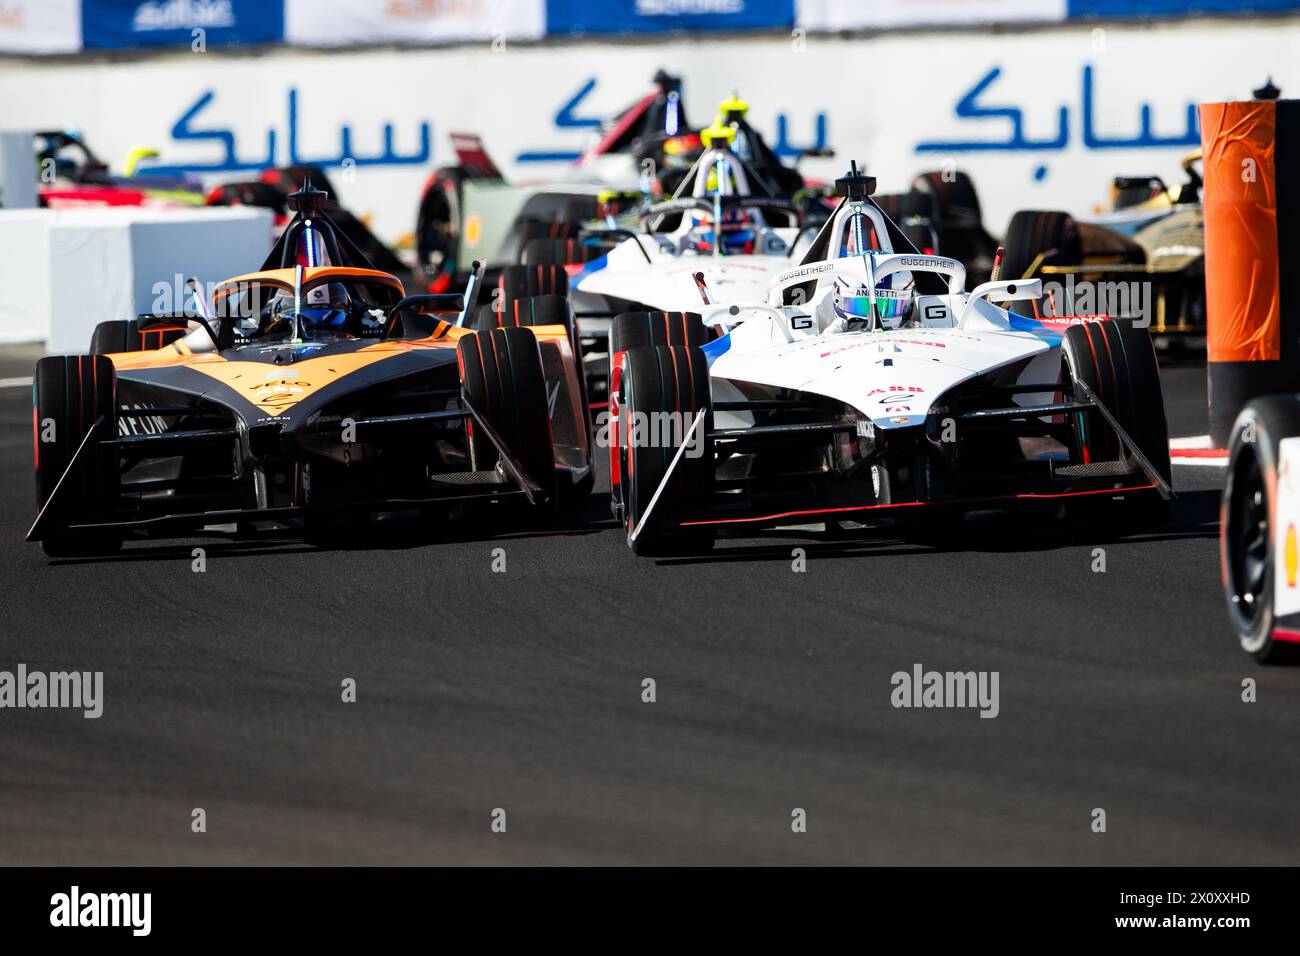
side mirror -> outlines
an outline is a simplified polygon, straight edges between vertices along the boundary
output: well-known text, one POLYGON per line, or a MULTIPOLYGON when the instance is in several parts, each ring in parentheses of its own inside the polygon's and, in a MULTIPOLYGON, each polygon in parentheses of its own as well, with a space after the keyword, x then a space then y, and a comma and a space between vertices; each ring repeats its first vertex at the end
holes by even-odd
POLYGON ((1042 296, 1042 279, 1020 280, 1002 280, 986 282, 976 287, 971 293, 956 323, 956 327, 962 328, 970 315, 974 314, 974 306, 979 299, 1006 301, 1025 300, 1039 300, 1042 296))
POLYGON ((205 330, 215 348, 219 348, 217 335, 208 321, 202 316, 192 313, 177 313, 173 314, 139 314, 135 321, 137 331, 143 336, 157 333, 160 347, 183 337, 190 332, 190 323, 196 323, 205 330))
POLYGON ((460 293, 444 294, 420 294, 403 297, 390 311, 381 338, 386 339, 396 334, 409 336, 405 325, 410 322, 424 335, 432 334, 440 323, 460 324, 466 302, 460 293), (431 315, 435 320, 431 323, 421 321, 420 316, 431 315), (454 317, 455 320, 438 318, 438 314, 454 317))
MULTIPOLYGON (((186 281, 185 287, 188 294, 192 297, 198 313, 187 317, 191 320, 196 322, 206 331, 212 342, 214 348, 220 350, 223 346, 217 332, 214 328, 208 300, 203 285, 196 276, 189 276, 186 281)), ((228 323, 221 323, 228 329, 233 327, 228 323)))
POLYGON ((1042 279, 1035 278, 991 281, 977 286, 970 294, 970 301, 980 298, 1002 301, 1029 300, 1036 300, 1042 297, 1042 279))

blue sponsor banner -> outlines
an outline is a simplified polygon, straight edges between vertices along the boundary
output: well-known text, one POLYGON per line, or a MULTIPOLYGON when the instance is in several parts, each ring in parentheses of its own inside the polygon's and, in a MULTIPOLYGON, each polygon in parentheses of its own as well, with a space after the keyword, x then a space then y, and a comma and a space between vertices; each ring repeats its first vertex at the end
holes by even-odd
POLYGON ((120 48, 166 46, 193 46, 198 38, 208 47, 235 44, 282 43, 284 34, 284 0, 83 0, 82 15, 83 42, 86 48, 120 48))
POLYGON ((680 30, 705 31, 790 29, 794 26, 795 0, 549 0, 547 7, 547 34, 610 34, 653 33, 680 30))
POLYGON ((1068 13, 1070 17, 1093 17, 1116 18, 1183 16, 1189 15, 1237 13, 1242 14, 1283 12, 1300 10, 1300 0, 1069 0, 1068 13))

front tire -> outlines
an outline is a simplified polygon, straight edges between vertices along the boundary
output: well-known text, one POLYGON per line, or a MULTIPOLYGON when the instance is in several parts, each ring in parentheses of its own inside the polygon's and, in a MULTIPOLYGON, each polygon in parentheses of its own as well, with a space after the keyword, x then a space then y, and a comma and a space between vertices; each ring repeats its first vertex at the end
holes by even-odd
MULTIPOLYGON (((1111 412, 1164 481, 1171 483, 1169 440, 1157 359, 1148 332, 1134 327, 1131 322, 1110 320, 1067 327, 1061 346, 1067 384, 1083 380, 1111 412)), ((1087 517, 1100 519, 1118 530, 1156 529, 1168 523, 1172 504, 1154 489, 1130 494, 1121 502, 1092 499, 1086 506, 1087 517)), ((1071 461, 1077 465, 1118 460, 1124 451, 1117 434, 1098 410, 1089 410, 1072 413, 1071 461)), ((1082 398, 1081 389, 1073 397, 1082 398)))
MULTIPOLYGON (((534 482, 541 487, 549 508, 553 508, 556 494, 556 468, 546 384, 537 340, 529 328, 493 328, 463 336, 457 345, 463 393, 473 402, 534 482)), ((466 424, 471 465, 474 471, 488 471, 497 468, 500 456, 493 444, 471 418, 466 424)))
POLYGON ((1277 513, 1278 467, 1281 439, 1300 435, 1300 396, 1269 396, 1251 402, 1240 412, 1232 432, 1226 485, 1221 502, 1220 529, 1221 564, 1228 615, 1243 650, 1264 664, 1294 657, 1294 648, 1274 639, 1275 616, 1273 599, 1275 583, 1274 524, 1277 513))
POLYGON ((708 370, 704 355, 697 347, 668 347, 635 347, 623 354, 621 375, 620 440, 618 462, 624 526, 629 548, 639 556, 702 552, 711 548, 717 531, 707 526, 683 527, 680 521, 712 500, 715 464, 712 443, 708 437, 712 424, 708 370), (695 420, 703 412, 704 418, 657 501, 654 497, 695 420))
MULTIPOLYGON (((33 441, 37 508, 39 513, 59 487, 58 513, 48 516, 56 523, 111 504, 117 487, 116 463, 111 453, 99 447, 95 439, 82 452, 74 469, 67 469, 94 425, 102 417, 99 436, 116 436, 115 376, 112 361, 102 356, 83 356, 48 356, 38 361, 34 376, 33 441)), ((76 557, 116 552, 123 542, 120 534, 96 531, 72 533, 56 529, 45 533, 41 542, 45 553, 52 557, 76 557)))
POLYGON ((461 167, 446 167, 434 173, 421 200, 415 229, 417 260, 426 283, 432 291, 445 291, 455 285, 459 277, 458 254, 461 234, 463 199, 463 184, 468 175, 461 167))
POLYGON ((109 320, 98 323, 92 335, 90 352, 94 355, 103 355, 161 349, 167 345, 184 337, 189 330, 183 325, 156 323, 142 331, 137 320, 109 320))
POLYGON ((609 340, 610 365, 609 416, 610 440, 609 444, 611 485, 610 505, 613 518, 621 524, 625 517, 620 472, 619 423, 618 394, 624 353, 633 348, 645 346, 703 346, 710 338, 699 314, 691 312, 623 312, 616 317, 611 328, 609 340))

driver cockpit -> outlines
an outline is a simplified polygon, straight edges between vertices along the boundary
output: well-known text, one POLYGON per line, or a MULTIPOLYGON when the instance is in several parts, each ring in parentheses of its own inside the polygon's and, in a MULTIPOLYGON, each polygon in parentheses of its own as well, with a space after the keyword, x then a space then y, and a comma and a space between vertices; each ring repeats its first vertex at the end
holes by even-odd
POLYGON ((894 272, 872 283, 870 276, 863 276, 861 280, 839 274, 834 276, 832 293, 824 297, 819 313, 819 324, 824 332, 831 333, 849 331, 888 331, 902 328, 912 323, 915 317, 916 297, 915 283, 909 275, 902 272, 894 272))
POLYGON ((887 230, 876 207, 862 201, 851 201, 841 210, 839 235, 833 235, 831 245, 835 258, 856 258, 863 262, 863 274, 859 282, 841 273, 835 274, 832 293, 825 300, 833 317, 823 314, 822 328, 826 331, 892 330, 902 327, 912 318, 915 299, 915 284, 909 272, 895 272, 873 282, 871 256, 889 252, 887 230))
POLYGON ((731 148, 736 135, 735 127, 716 123, 699 134, 706 150, 695 165, 694 175, 682 184, 690 187, 689 196, 703 200, 718 199, 712 210, 693 210, 686 215, 688 226, 681 249, 703 254, 713 254, 720 235, 721 253, 727 255, 751 254, 756 251, 760 231, 768 227, 760 211, 724 204, 721 200, 731 197, 746 197, 755 195, 745 163, 731 148))

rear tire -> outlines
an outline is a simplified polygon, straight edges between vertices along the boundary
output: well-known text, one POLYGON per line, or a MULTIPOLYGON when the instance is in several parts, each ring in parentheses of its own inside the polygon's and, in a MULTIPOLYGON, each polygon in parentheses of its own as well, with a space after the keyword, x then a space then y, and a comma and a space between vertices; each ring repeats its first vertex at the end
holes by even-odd
MULTIPOLYGON (((1158 364, 1150 335, 1126 321, 1112 320, 1068 326, 1061 347, 1067 382, 1084 381, 1109 409, 1161 477, 1168 482, 1172 481, 1169 442, 1158 364)), ((1172 505, 1155 490, 1129 494, 1121 503, 1100 495, 1083 506, 1086 513, 1122 531, 1163 527, 1169 520, 1172 505)), ((1117 460, 1123 447, 1116 433, 1098 410, 1071 413, 1073 436, 1070 459, 1075 463, 1117 460)), ((1081 390, 1073 397, 1082 398, 1081 390)))
POLYGON ((1300 647, 1273 639, 1275 570, 1273 527, 1277 506, 1279 446, 1282 439, 1300 435, 1300 395, 1276 395, 1253 400, 1240 413, 1232 431, 1227 476, 1220 512, 1220 544, 1222 575, 1228 615, 1243 650, 1262 663, 1295 661, 1300 647), (1253 440, 1246 440, 1253 431, 1253 440))
POLYGON ((706 359, 697 347, 636 347, 624 353, 622 365, 619 466, 625 516, 624 523, 629 547, 639 556, 702 552, 711 548, 717 532, 713 527, 680 528, 680 518, 711 501, 714 485, 714 453, 708 435, 712 422, 709 378, 706 359), (650 504, 698 413, 706 415, 691 446, 680 460, 671 480, 650 512, 650 504), (636 539, 631 535, 640 526, 636 539))
POLYGON ((185 336, 189 328, 159 323, 141 332, 138 320, 107 320, 97 325, 92 336, 90 352, 94 355, 134 352, 159 349, 185 336))
POLYGON ((518 226, 521 246, 534 239, 561 239, 576 238, 583 230, 582 222, 576 221, 571 222, 559 220, 554 221, 531 218, 519 220, 518 226))
MULTIPOLYGON (((587 449, 593 447, 588 402, 588 385, 581 361, 581 342, 568 298, 560 295, 545 295, 502 302, 503 310, 498 312, 493 304, 481 306, 475 325, 478 329, 505 328, 524 328, 536 326, 561 326, 565 329, 570 351, 578 363, 577 374, 578 401, 582 417, 577 427, 585 431, 587 449)), ((565 508, 571 509, 588 497, 594 487, 594 467, 585 477, 575 484, 559 480, 559 492, 565 508)), ((552 370, 552 383, 556 373, 552 370)))
POLYGON ((527 240, 523 247, 520 258, 521 263, 526 266, 551 265, 572 265, 585 263, 601 254, 601 250, 584 245, 578 238, 535 238, 527 240))
POLYGON ((915 178, 912 185, 913 189, 933 196, 937 208, 936 223, 939 228, 956 224, 979 226, 982 221, 982 212, 976 189, 970 176, 963 171, 941 171, 935 170, 922 173, 915 178))
POLYGON ((457 283, 459 265, 458 261, 463 203, 463 182, 469 176, 461 167, 446 167, 435 172, 421 200, 415 230, 417 259, 424 281, 431 290, 444 291, 457 283))
POLYGON ((122 353, 141 350, 141 339, 136 331, 132 320, 108 320, 97 324, 92 335, 90 351, 94 355, 103 355, 113 353, 122 353))
MULTIPOLYGON (((548 509, 553 508, 556 494, 556 468, 550 421, 547 391, 538 343, 531 330, 526 328, 497 328, 463 336, 458 343, 462 392, 474 403, 521 465, 546 496, 548 509)), ((471 466, 476 472, 496 469, 500 457, 495 446, 470 419, 466 424, 471 466)))
MULTIPOLYGON (((1028 210, 1016 212, 1009 223, 1004 244, 1005 253, 999 277, 1005 280, 1040 277, 1037 270, 1044 266, 1079 265, 1083 257, 1077 225, 1072 217, 1065 212, 1028 210), (1044 256, 1040 264, 1034 265, 1040 255, 1044 256), (1026 275, 1033 268, 1034 276, 1026 275)), ((1011 311, 1026 315, 1034 315, 1032 301, 1016 300, 1011 303, 1011 311)), ((1054 303, 1057 314, 1064 314, 1067 303, 1054 303)))
POLYGON ((569 292, 568 276, 562 266, 551 264, 543 265, 515 265, 504 268, 499 275, 493 295, 503 301, 507 301, 545 295, 556 295, 567 296, 569 292))
MULTIPOLYGON (((51 356, 40 359, 35 369, 33 431, 37 509, 43 508, 61 482, 70 462, 98 418, 105 417, 99 435, 111 437, 116 435, 115 377, 112 362, 104 356, 51 356)), ((59 513, 51 516, 57 523, 66 517, 112 504, 118 480, 113 454, 93 444, 85 449, 76 468, 66 474, 68 485, 60 490, 59 513)), ((121 534, 96 532, 72 533, 56 530, 45 534, 41 543, 46 554, 52 557, 69 557, 111 553, 121 548, 121 534)))
POLYGON ((490 329, 496 327, 512 328, 555 325, 563 325, 573 338, 575 334, 575 324, 567 297, 560 295, 541 295, 524 298, 503 299, 481 306, 475 324, 477 329, 490 329))

